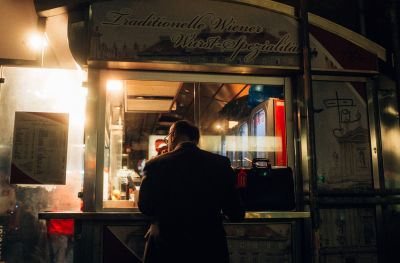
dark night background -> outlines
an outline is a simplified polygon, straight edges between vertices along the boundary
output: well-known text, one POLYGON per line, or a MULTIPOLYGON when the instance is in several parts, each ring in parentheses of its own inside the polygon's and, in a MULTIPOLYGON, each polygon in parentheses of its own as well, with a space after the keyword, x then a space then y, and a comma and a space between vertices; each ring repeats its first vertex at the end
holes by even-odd
MULTIPOLYGON (((394 78, 393 60, 392 56, 394 49, 392 34, 393 27, 392 29, 390 18, 390 10, 395 8, 397 12, 397 24, 400 24, 400 20, 399 16, 400 10, 400 0, 305 0, 308 4, 308 10, 312 13, 332 21, 356 32, 375 42, 385 48, 387 52, 387 62, 385 65, 382 61, 380 67, 387 74, 394 78)), ((300 1, 298 0, 278 0, 278 2, 297 7, 300 1)), ((397 25, 397 34, 399 35, 399 28, 397 25)))

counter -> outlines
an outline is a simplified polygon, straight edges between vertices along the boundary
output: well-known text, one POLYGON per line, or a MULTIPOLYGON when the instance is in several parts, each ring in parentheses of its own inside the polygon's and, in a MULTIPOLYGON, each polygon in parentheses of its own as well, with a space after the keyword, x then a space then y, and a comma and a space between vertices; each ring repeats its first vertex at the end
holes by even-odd
MULTIPOLYGON (((125 262, 140 263, 145 244, 144 237, 149 225, 149 218, 139 212, 41 212, 38 216, 42 220, 61 219, 74 219, 75 224, 74 245, 74 263, 85 262, 102 263, 115 262, 115 258, 124 258, 125 262)), ((246 212, 245 220, 239 223, 224 222, 231 259, 231 263, 240 262, 302 262, 303 252, 301 248, 302 223, 310 218, 310 212, 281 211, 246 212)))
MULTIPOLYGON (((65 219, 88 220, 143 220, 145 221, 149 219, 140 212, 40 212, 39 215, 39 219, 65 219)), ((302 219, 310 217, 310 212, 281 211, 273 211, 253 212, 249 211, 251 212, 246 212, 245 219, 302 219)))

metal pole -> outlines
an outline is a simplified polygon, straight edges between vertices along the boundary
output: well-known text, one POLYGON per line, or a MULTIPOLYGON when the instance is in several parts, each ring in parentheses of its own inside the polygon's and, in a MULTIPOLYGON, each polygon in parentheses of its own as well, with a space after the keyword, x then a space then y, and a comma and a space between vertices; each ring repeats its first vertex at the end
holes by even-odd
POLYGON ((300 92, 303 97, 304 105, 301 115, 300 120, 304 118, 305 122, 307 137, 306 143, 307 151, 306 150, 307 156, 302 156, 302 159, 307 158, 307 162, 303 162, 308 166, 308 170, 310 181, 310 208, 312 219, 312 237, 313 257, 311 260, 315 262, 319 262, 319 213, 317 205, 317 187, 316 164, 316 159, 314 125, 313 106, 312 83, 311 61, 309 37, 308 8, 307 0, 299 0, 300 37, 302 66, 301 65, 302 73, 302 89, 300 92))
POLYGON ((194 123, 201 131, 200 122, 200 83, 196 83, 195 81, 194 86, 194 123))
POLYGON ((39 17, 38 20, 38 30, 40 33, 40 42, 41 40, 40 47, 40 52, 41 53, 37 54, 38 65, 39 63, 41 68, 44 66, 45 47, 45 41, 47 41, 47 39, 45 39, 46 21, 46 18, 42 17, 39 17), (39 61, 40 59, 40 63, 39 61))
MULTIPOLYGON (((83 196, 82 195, 83 203, 83 212, 96 212, 96 193, 97 189, 96 184, 96 176, 99 172, 97 170, 98 166, 97 153, 99 151, 98 146, 99 121, 101 117, 106 118, 98 113, 101 106, 100 97, 99 71, 90 69, 88 71, 88 92, 86 106, 86 116, 87 120, 85 126, 85 146, 84 167, 83 196)), ((105 130, 102 126, 100 130, 105 130)))
POLYGON ((359 18, 360 28, 360 33, 365 36, 366 34, 365 16, 365 9, 364 0, 358 0, 359 18))

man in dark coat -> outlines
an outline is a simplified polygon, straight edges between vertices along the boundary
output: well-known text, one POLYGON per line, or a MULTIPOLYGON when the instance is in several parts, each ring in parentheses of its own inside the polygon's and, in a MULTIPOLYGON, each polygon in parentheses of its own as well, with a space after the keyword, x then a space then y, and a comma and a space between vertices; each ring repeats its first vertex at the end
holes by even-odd
POLYGON ((152 217, 154 221, 149 229, 144 257, 144 262, 177 262, 194 263, 198 262, 217 263, 229 262, 229 256, 226 237, 222 222, 224 214, 231 221, 241 221, 244 217, 244 211, 235 188, 234 174, 228 158, 199 149, 197 145, 199 138, 199 129, 186 121, 178 121, 171 126, 170 132, 166 138, 169 152, 159 156, 149 161, 144 168, 144 175, 139 195, 139 208, 142 213, 152 217))

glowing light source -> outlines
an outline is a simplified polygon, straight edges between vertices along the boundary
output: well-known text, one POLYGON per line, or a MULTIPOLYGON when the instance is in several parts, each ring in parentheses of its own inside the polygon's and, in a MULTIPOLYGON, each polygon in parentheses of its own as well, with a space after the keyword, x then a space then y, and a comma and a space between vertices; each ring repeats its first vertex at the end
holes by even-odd
POLYGON ((88 89, 84 87, 83 86, 81 92, 84 97, 87 97, 88 93, 88 89))
POLYGON ((120 80, 108 80, 106 86, 108 91, 114 92, 121 91, 123 87, 123 82, 120 80))
POLYGON ((228 124, 229 129, 230 129, 238 125, 238 121, 229 121, 228 124))
POLYGON ((42 34, 38 33, 33 33, 29 36, 28 40, 28 44, 30 48, 36 51, 40 51, 44 48, 48 46, 47 38, 45 33, 42 34))

